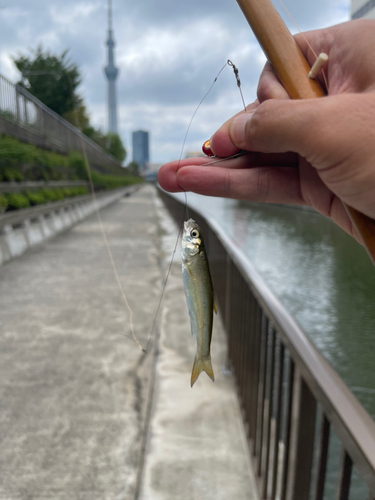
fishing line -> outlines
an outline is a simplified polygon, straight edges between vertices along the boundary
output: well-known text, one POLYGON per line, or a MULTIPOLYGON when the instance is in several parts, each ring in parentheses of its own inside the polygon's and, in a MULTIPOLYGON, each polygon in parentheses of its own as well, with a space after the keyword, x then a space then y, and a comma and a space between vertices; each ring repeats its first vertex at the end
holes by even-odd
MULTIPOLYGON (((83 138, 83 133, 79 131, 80 143, 85 166, 88 178, 92 198, 102 237, 110 260, 114 275, 116 281, 125 306, 129 313, 129 321, 131 336, 124 333, 119 334, 135 342, 141 351, 146 352, 136 337, 134 330, 133 319, 133 312, 128 302, 123 286, 121 282, 113 256, 108 240, 100 214, 93 182, 91 168, 89 163, 83 138)), ((79 124, 77 109, 74 102, 73 114, 77 129, 79 130, 79 124)), ((70 75, 67 73, 72 99, 74 96, 73 91, 73 87, 70 75)))
MULTIPOLYGON (((282 1, 283 0, 278 0, 288 16, 304 39, 306 43, 312 52, 316 59, 317 61, 318 57, 318 56, 309 42, 290 13, 282 1)), ((325 73, 323 69, 321 69, 322 74, 325 84, 327 91, 329 90, 328 83, 325 73)))
MULTIPOLYGON (((162 289, 160 298, 149 337, 145 351, 146 353, 150 344, 161 306, 165 291, 172 267, 179 240, 182 235, 185 218, 189 220, 187 193, 184 189, 185 203, 182 220, 179 226, 179 230, 167 272, 162 289)), ((192 123, 201 105, 210 93, 219 77, 227 65, 233 69, 242 100, 245 111, 246 113, 246 107, 241 88, 241 82, 239 76, 239 72, 236 66, 228 59, 216 76, 207 92, 202 98, 194 111, 187 128, 183 141, 177 167, 178 171, 181 162, 187 139, 192 123)), ((239 156, 248 152, 240 152, 228 158, 225 158, 207 163, 208 165, 239 156)))
POLYGON ((244 108, 245 113, 246 111, 246 106, 243 95, 241 87, 241 82, 239 76, 239 71, 232 61, 228 59, 227 64, 231 67, 232 67, 237 83, 237 88, 238 86, 239 90, 244 108))
POLYGON ((203 163, 199 166, 204 166, 211 165, 222 162, 239 157, 245 155, 250 154, 250 151, 244 151, 241 151, 231 156, 223 158, 215 157, 215 159, 211 161, 204 163, 203 163))

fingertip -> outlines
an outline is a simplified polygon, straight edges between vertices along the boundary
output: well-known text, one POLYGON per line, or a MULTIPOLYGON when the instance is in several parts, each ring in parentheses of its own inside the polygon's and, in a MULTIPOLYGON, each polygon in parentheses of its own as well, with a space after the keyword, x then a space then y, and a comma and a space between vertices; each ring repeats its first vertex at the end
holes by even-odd
POLYGON ((161 187, 165 190, 169 192, 179 192, 184 189, 178 184, 177 178, 178 162, 171 162, 164 165, 159 169, 158 174, 158 181, 161 187))
POLYGON ((226 122, 210 139, 210 145, 211 149, 215 156, 217 156, 221 158, 225 158, 233 155, 238 152, 238 147, 232 142, 231 137, 229 131, 230 127, 230 123, 226 122))
POLYGON ((245 113, 247 114, 242 114, 234 118, 230 126, 229 131, 230 136, 232 141, 239 149, 243 148, 244 149, 248 149, 248 144, 246 144, 247 140, 246 139, 246 129, 250 120, 251 120, 253 113, 245 113))

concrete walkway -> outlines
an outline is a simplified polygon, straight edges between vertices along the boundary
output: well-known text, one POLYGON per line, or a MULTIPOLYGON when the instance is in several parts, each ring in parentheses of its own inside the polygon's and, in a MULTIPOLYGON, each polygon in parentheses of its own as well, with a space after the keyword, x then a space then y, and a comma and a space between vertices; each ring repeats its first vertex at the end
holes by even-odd
MULTIPOLYGON (((203 373, 193 389, 188 385, 194 354, 194 342, 189 333, 188 319, 179 271, 179 255, 173 267, 160 317, 161 323, 159 349, 151 349, 145 356, 129 338, 129 318, 118 289, 96 217, 92 216, 83 223, 4 266, 0 270, 0 500, 137 499, 255 499, 252 477, 240 414, 232 380, 221 368, 225 360, 225 341, 218 318, 215 324, 213 352, 216 381, 214 385, 203 373)), ((143 346, 147 341, 159 299, 165 264, 172 251, 176 230, 156 197, 154 189, 148 185, 135 194, 102 211, 102 217, 119 274, 134 314, 135 332, 143 346)), ((159 328, 155 329, 154 346, 159 336, 159 328)))

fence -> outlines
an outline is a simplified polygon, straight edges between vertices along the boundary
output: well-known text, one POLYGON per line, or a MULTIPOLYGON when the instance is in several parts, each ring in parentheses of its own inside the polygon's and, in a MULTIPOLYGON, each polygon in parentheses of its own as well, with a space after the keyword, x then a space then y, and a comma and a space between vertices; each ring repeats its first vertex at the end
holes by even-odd
MULTIPOLYGON (((270 291, 245 257, 231 242, 217 223, 208 220, 201 214, 189 207, 189 212, 201 227, 204 236, 217 302, 228 337, 229 358, 236 380, 260 498, 287 500, 318 500, 329 498, 349 500, 352 478, 359 473, 361 480, 352 500, 375 500, 375 423, 341 379, 329 365, 270 291), (338 438, 340 460, 336 468, 329 458, 331 447, 338 438)), ((177 222, 181 224, 184 208, 179 201, 160 190, 160 195, 177 222)))
POLYGON ((49 148, 65 154, 72 150, 81 151, 84 145, 90 164, 97 166, 110 166, 116 169, 121 168, 121 163, 90 139, 83 134, 76 128, 42 103, 23 88, 14 84, 0 74, 0 133, 5 133, 36 145, 49 148))

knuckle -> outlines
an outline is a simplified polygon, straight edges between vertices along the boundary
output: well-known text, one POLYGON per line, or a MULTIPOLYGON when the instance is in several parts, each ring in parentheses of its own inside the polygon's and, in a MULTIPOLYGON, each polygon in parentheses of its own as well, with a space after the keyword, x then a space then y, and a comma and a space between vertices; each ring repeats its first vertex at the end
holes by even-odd
POLYGON ((256 137, 257 135, 261 134, 261 131, 264 126, 267 119, 270 115, 271 112, 272 102, 266 101, 259 106, 254 112, 251 120, 247 123, 248 131, 247 129, 248 134, 252 137, 256 137))
POLYGON ((225 173, 224 182, 224 191, 223 196, 227 198, 229 198, 231 194, 231 173, 230 169, 227 169, 225 173))

